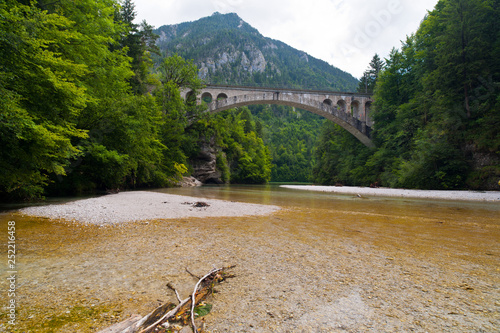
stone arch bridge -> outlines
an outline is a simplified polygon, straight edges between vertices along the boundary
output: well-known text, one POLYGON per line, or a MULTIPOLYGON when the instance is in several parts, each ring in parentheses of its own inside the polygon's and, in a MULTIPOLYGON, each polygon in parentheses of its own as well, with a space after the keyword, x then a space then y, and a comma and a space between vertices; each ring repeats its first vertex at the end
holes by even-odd
MULTIPOLYGON (((369 94, 345 92, 338 92, 307 90, 265 88, 221 85, 209 85, 199 91, 197 97, 197 103, 206 102, 209 112, 217 112, 232 108, 254 104, 274 104, 290 106, 306 110, 324 117, 336 123, 348 131, 364 144, 369 147, 374 147, 371 137, 371 130, 372 122, 369 113, 372 100, 369 94)), ((184 99, 190 98, 192 91, 187 90, 180 92, 184 99)))

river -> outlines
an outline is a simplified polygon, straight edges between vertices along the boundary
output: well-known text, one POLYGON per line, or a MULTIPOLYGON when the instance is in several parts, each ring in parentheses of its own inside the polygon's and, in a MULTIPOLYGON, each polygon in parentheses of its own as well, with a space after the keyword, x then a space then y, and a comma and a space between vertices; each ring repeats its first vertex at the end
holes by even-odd
MULTIPOLYGON (((236 277, 223 284, 210 301, 215 306, 206 318, 207 330, 214 332, 401 332, 487 332, 500 331, 500 204, 493 203, 363 197, 294 190, 270 185, 266 186, 234 186, 162 189, 158 191, 174 194, 282 206, 280 212, 265 217, 199 218, 142 222, 104 228, 63 223, 40 218, 24 217, 11 210, 0 214, 1 227, 7 234, 8 222, 14 220, 16 229, 16 326, 7 326, 8 274, 7 260, 2 260, 2 330, 16 332, 93 332, 135 313, 146 314, 161 301, 172 300, 173 296, 164 285, 171 281, 185 297, 195 284, 184 268, 202 275, 214 266, 235 265, 236 277)), ((7 249, 5 245, 1 254, 7 259, 7 249)))

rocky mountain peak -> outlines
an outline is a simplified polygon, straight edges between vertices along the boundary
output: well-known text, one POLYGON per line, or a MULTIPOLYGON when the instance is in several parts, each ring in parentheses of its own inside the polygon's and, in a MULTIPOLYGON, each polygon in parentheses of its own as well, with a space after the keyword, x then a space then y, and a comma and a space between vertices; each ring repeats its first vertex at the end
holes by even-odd
POLYGON ((193 22, 186 22, 175 25, 166 25, 154 30, 160 36, 157 43, 163 54, 167 56, 176 53, 187 59, 192 59, 199 69, 199 76, 208 83, 219 84, 235 84, 257 86, 269 86, 312 89, 325 89, 351 91, 356 89, 358 81, 351 75, 321 60, 315 58, 302 51, 297 50, 279 41, 265 37, 243 20, 235 13, 223 14, 216 12, 210 16, 205 17, 193 22))

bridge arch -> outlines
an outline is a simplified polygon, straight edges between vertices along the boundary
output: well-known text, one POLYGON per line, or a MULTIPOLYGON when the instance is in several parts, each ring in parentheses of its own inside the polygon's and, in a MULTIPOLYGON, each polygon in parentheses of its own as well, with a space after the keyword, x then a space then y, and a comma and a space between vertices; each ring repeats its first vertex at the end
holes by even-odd
POLYGON ((360 104, 358 100, 352 100, 351 103, 351 114, 353 117, 362 121, 364 121, 364 119, 362 119, 362 116, 359 111, 360 111, 360 104))
POLYGON ((223 93, 219 93, 217 96, 217 100, 221 100, 226 99, 228 98, 227 94, 223 93))
POLYGON ((337 105, 340 110, 340 111, 345 113, 346 111, 346 107, 347 105, 345 101, 341 99, 339 101, 338 99, 337 105))
MULTIPOLYGON (((319 115, 336 123, 348 131, 364 144, 369 147, 374 147, 371 137, 371 128, 364 120, 359 118, 359 113, 366 114, 365 110, 359 110, 371 106, 371 100, 369 95, 363 94, 358 94, 361 96, 354 96, 354 93, 350 93, 315 91, 291 90, 264 88, 225 86, 215 86, 211 85, 204 88, 199 92, 199 103, 205 101, 209 112, 217 112, 233 108, 251 105, 262 104, 273 104, 290 106, 306 110, 319 115), (351 111, 354 100, 354 106, 358 111, 358 117, 354 117, 351 111), (209 96, 218 96, 215 100, 208 101, 209 96)), ((183 92, 183 96, 187 96, 189 92, 183 92)))
POLYGON ((211 94, 208 92, 204 92, 201 96, 202 101, 206 103, 211 103, 213 100, 212 94, 211 94))

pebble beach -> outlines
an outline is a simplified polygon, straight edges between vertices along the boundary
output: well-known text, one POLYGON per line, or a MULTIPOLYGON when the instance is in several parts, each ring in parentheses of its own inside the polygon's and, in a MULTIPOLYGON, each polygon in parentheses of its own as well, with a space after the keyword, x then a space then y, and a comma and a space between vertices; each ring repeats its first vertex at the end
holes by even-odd
POLYGON ((104 225, 110 225, 119 223, 158 219, 175 219, 191 217, 223 217, 257 215, 266 215, 278 210, 278 206, 262 205, 200 198, 145 191, 134 191, 107 195, 94 198, 79 200, 63 204, 56 204, 24 208, 20 210, 21 214, 44 217, 55 219, 63 219, 67 221, 104 225))
POLYGON ((350 194, 358 196, 374 196, 397 197, 406 198, 429 199, 467 201, 484 201, 491 202, 500 201, 500 191, 457 191, 435 190, 413 190, 405 189, 383 188, 358 187, 350 186, 327 186, 305 185, 282 185, 282 187, 293 189, 326 192, 342 194, 350 194))

